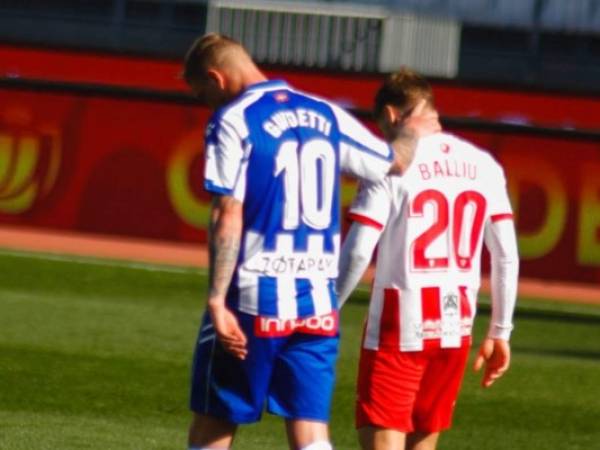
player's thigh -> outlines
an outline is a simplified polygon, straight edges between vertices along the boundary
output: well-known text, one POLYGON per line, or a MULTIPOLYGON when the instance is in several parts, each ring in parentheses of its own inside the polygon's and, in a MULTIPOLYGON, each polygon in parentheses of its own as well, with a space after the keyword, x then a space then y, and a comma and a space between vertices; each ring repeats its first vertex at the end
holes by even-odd
POLYGON ((192 372, 190 408, 194 412, 229 421, 238 424, 255 422, 260 418, 272 375, 274 358, 277 352, 277 347, 282 341, 278 339, 259 338, 254 335, 254 325, 255 317, 241 313, 236 313, 239 323, 247 337, 248 354, 245 360, 240 360, 224 350, 218 340, 208 317, 204 319, 197 342, 192 372))
POLYGON ((270 412, 289 419, 304 419, 315 421, 327 422, 329 418, 331 401, 335 379, 335 368, 338 352, 339 336, 323 336, 299 333, 295 333, 289 337, 286 344, 278 354, 274 369, 272 382, 270 387, 268 407, 270 412))
POLYGON ((462 381, 469 353, 469 347, 465 346, 461 348, 431 350, 430 358, 415 404, 413 419, 416 431, 431 433, 441 431, 450 427, 456 401, 462 381))
POLYGON ((420 352, 379 351, 362 349, 359 364, 359 371, 357 387, 356 422, 356 428, 369 426, 400 431, 405 433, 413 430, 412 414, 416 397, 426 365, 420 352))

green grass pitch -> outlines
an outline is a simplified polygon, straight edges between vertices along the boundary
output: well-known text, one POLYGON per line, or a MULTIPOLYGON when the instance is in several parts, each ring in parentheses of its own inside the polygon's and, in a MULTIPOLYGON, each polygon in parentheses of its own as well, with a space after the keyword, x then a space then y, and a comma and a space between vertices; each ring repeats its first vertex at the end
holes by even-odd
MULTIPOLYGON (((3 450, 135 449, 186 449, 188 382, 191 356, 206 287, 206 275, 198 270, 175 269, 91 260, 52 258, 23 253, 0 252, 0 445, 3 450)), ((511 370, 489 390, 479 389, 479 376, 468 371, 457 407, 453 429, 441 437, 440 449, 514 450, 531 448, 568 450, 600 448, 600 308, 520 299, 513 341, 513 362, 511 370)), ((354 383, 362 321, 366 310, 366 294, 359 292, 343 310, 341 354, 331 424, 333 442, 338 450, 358 449, 353 422, 354 383)), ((282 423, 265 413, 262 423, 240 429, 234 448, 248 450, 286 449, 282 423)), ((483 298, 475 334, 478 343, 487 324, 489 310, 483 298)))

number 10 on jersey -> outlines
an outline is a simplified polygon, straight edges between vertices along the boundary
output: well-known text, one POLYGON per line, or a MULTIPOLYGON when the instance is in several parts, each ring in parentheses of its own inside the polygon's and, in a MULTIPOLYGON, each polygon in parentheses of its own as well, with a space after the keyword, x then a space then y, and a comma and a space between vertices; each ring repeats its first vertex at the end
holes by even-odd
POLYGON ((321 230, 327 228, 331 222, 331 214, 336 176, 336 170, 335 152, 331 144, 323 139, 316 138, 303 143, 293 140, 284 141, 279 147, 276 158, 275 171, 274 176, 283 175, 283 184, 285 201, 283 215, 283 228, 287 230, 297 229, 300 224, 300 220, 307 225, 315 229, 321 230))

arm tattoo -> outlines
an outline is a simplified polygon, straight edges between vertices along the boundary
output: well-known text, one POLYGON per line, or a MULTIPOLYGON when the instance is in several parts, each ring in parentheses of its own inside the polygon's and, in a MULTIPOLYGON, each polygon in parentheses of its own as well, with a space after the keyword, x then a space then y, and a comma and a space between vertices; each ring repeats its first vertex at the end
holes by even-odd
POLYGON ((241 230, 236 227, 236 221, 231 219, 224 211, 224 206, 215 201, 212 208, 209 232, 209 298, 214 296, 223 297, 225 296, 234 273, 240 248, 241 234, 241 230))
POLYGON ((215 236, 211 239, 210 248, 211 257, 210 278, 210 287, 209 296, 225 296, 233 275, 235 269, 240 247, 240 240, 239 236, 215 236))

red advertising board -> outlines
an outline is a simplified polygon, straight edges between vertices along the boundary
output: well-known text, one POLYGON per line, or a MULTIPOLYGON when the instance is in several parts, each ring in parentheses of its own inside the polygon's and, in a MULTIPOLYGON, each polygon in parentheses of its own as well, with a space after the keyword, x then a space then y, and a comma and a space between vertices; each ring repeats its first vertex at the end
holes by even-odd
MULTIPOLYGON (((27 78, 173 91, 188 91, 180 76, 181 60, 160 60, 148 58, 96 53, 18 47, 0 44, 0 77, 27 78)), ((452 117, 476 117, 488 120, 561 127, 600 129, 600 96, 596 95, 534 91, 530 89, 504 88, 466 84, 433 79, 432 83, 438 109, 442 115, 452 117)), ((269 77, 282 77, 299 89, 304 89, 337 101, 343 104, 367 110, 371 108, 373 96, 381 80, 381 76, 376 74, 356 74, 286 69, 267 70, 269 77)))
MULTIPOLYGON (((205 109, 168 102, 122 99, 101 96, 31 92, 24 90, 0 89, 0 223, 181 241, 204 241, 208 207, 207 198, 202 189, 202 163, 203 129, 208 113, 205 109)), ((462 135, 489 150, 504 164, 517 219, 523 275, 527 276, 597 283, 600 279, 600 142, 533 135, 500 134, 488 131, 458 131, 462 135)), ((353 185, 347 182, 344 191, 346 202, 352 195, 353 185)))
POLYGON ((0 90, 0 222, 165 239, 201 240, 203 235, 204 208, 201 179, 201 151, 203 143, 203 126, 209 113, 202 109, 164 103, 118 100, 106 98, 0 90))
MULTIPOLYGON (((209 112, 196 107, 148 99, 138 100, 79 93, 56 94, 1 88, 0 93, 0 223, 181 241, 204 241, 208 207, 202 188, 203 127, 209 112)), ((527 276, 597 283, 600 279, 600 141, 496 131, 483 131, 470 128, 455 131, 494 153, 506 169, 512 201, 516 211, 523 274, 527 276)), ((186 87, 180 78, 181 62, 177 61, 0 45, 0 78, 39 79, 172 92, 185 92, 186 87)), ((438 109, 447 118, 472 117, 493 121, 534 124, 562 128, 598 129, 600 121, 600 97, 476 86, 437 80, 433 84, 438 109)), ((367 111, 381 76, 287 70, 268 70, 268 76, 286 78, 292 85, 367 111)), ((343 193, 346 203, 353 195, 353 185, 347 182, 343 193)))

